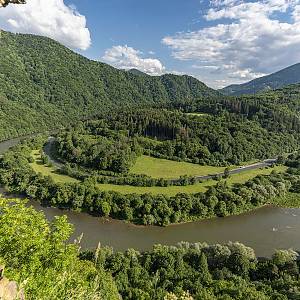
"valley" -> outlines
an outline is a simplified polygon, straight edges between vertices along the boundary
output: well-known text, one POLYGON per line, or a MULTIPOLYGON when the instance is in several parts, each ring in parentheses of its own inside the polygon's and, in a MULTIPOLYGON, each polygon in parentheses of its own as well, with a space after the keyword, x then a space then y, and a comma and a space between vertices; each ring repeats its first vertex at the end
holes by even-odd
MULTIPOLYGON (((69 222, 74 225, 75 230, 70 239, 71 242, 83 233, 81 245, 84 249, 92 249, 97 247, 99 240, 103 246, 111 246, 117 251, 124 251, 129 248, 134 248, 141 251, 151 250, 153 244, 159 244, 174 245, 183 241, 189 242, 225 243, 232 241, 239 241, 253 248, 258 256, 267 257, 271 256, 277 248, 299 248, 297 236, 299 232, 299 219, 300 209, 273 207, 267 206, 243 215, 193 222, 166 227, 148 226, 136 226, 123 222, 105 218, 96 217, 83 213, 42 206, 36 200, 30 200, 28 204, 38 211, 42 211, 50 222, 56 216, 67 215, 69 222), (259 236, 256 232, 260 232, 259 236)), ((53 180, 62 183, 73 183, 77 181, 73 178, 55 173, 55 168, 44 165, 39 162, 32 166, 36 172, 40 172, 45 176, 53 176, 53 180)), ((229 180, 233 183, 243 183, 259 174, 269 174, 274 169, 270 168, 261 170, 247 171, 242 175, 233 175, 229 180)), ((0 155, 5 153, 9 148, 19 144, 20 138, 0 143, 0 155)), ((147 192, 155 193, 156 188, 160 193, 169 188, 159 187, 147 187, 140 190, 149 189, 147 192)), ((206 181, 197 192, 205 192, 205 186, 215 185, 217 181, 206 181)), ((116 191, 125 192, 127 187, 107 185, 108 192, 115 186, 116 191)), ((189 189, 195 186, 177 187, 168 187, 175 189, 179 192, 186 189, 188 193, 194 192, 189 189)), ((137 187, 128 186, 128 193, 136 192, 137 187)), ((35 151, 31 154, 38 160, 40 156, 39 151, 35 151)), ((274 167, 278 171, 285 171, 286 167, 274 167)), ((291 201, 287 201, 284 206, 291 207, 291 201)), ((278 200, 278 205, 282 204, 286 198, 278 200)), ((0 187, 0 195, 7 192, 0 187)))
POLYGON ((299 254, 300 208, 300 86, 296 77, 298 65, 277 74, 257 80, 245 86, 232 86, 225 90, 214 90, 192 76, 168 74, 150 76, 136 69, 118 69, 102 62, 91 60, 48 38, 29 34, 17 34, 1 31, 0 52, 4 58, 0 61, 0 91, 0 191, 5 195, 0 197, 0 264, 7 266, 6 276, 24 288, 27 299, 90 300, 219 300, 223 299, 276 300, 298 299, 300 266, 299 254))
MULTIPOLYGON (((199 179, 204 180, 203 182, 191 185, 162 187, 161 186, 143 187, 125 185, 103 184, 98 184, 99 189, 106 191, 113 191, 125 194, 144 194, 148 193, 155 194, 163 194, 169 196, 174 196, 179 193, 195 193, 204 192, 211 186, 215 185, 217 181, 212 178, 215 177, 222 177, 225 169, 224 167, 211 167, 195 165, 188 163, 169 161, 162 159, 158 159, 145 156, 141 156, 137 161, 135 165, 131 168, 130 173, 138 175, 140 173, 154 178, 173 179, 177 176, 177 178, 183 175, 194 176, 199 179), (165 166, 166 164, 169 168, 169 170, 165 166)), ((231 175, 227 181, 230 186, 239 183, 244 183, 253 178, 259 175, 270 175, 272 171, 283 172, 287 170, 285 166, 268 167, 264 162, 238 168, 233 167, 229 172, 231 175)), ((60 174, 60 169, 56 166, 43 164, 39 150, 34 150, 31 154, 35 161, 31 163, 31 166, 36 173, 40 173, 44 176, 50 176, 56 183, 77 183, 80 181, 67 175, 60 174)), ((49 157, 49 161, 51 161, 51 157, 49 157)))

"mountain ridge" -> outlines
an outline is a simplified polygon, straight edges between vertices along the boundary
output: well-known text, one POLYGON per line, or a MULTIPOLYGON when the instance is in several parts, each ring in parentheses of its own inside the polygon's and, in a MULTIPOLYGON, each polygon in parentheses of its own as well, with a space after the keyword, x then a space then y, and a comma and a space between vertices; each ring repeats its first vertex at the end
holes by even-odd
POLYGON ((182 76, 167 74, 160 76, 152 76, 144 74, 137 75, 126 71, 117 69, 104 63, 90 60, 49 38, 28 34, 17 34, 1 31, 0 44, 0 51, 1 55, 0 62, 0 126, 0 140, 37 131, 43 130, 58 124, 65 126, 71 122, 91 117, 115 108, 145 105, 150 106, 165 106, 171 103, 175 105, 209 97, 220 97, 220 93, 208 87, 203 83, 192 77, 186 75, 182 76), (18 112, 16 106, 23 110, 22 126, 19 126, 18 112))
POLYGON ((285 86, 298 83, 300 82, 300 63, 298 63, 268 75, 254 79, 248 82, 241 84, 236 84, 230 85, 220 90, 220 92, 226 95, 231 95, 236 96, 246 94, 252 94, 256 93, 270 90, 279 89, 285 86))

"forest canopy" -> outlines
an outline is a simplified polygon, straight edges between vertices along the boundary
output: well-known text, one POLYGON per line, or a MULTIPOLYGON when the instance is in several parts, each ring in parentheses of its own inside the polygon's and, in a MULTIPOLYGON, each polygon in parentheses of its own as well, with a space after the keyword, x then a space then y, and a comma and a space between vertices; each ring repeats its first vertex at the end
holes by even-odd
POLYGON ((257 259, 253 250, 239 243, 231 243, 223 245, 216 245, 180 243, 176 246, 169 246, 155 245, 151 251, 141 252, 131 249, 123 253, 114 251, 110 248, 104 247, 99 247, 94 251, 79 251, 78 243, 66 242, 72 231, 72 227, 65 217, 55 218, 51 223, 45 219, 44 215, 30 207, 26 207, 23 200, 0 198, 0 263, 6 266, 5 276, 11 280, 15 280, 24 291, 27 299, 117 300, 121 297, 125 300, 164 300, 179 299, 190 300, 249 299, 253 300, 296 299, 300 298, 299 287, 299 266, 298 253, 291 250, 278 250, 271 258, 262 260, 257 259))

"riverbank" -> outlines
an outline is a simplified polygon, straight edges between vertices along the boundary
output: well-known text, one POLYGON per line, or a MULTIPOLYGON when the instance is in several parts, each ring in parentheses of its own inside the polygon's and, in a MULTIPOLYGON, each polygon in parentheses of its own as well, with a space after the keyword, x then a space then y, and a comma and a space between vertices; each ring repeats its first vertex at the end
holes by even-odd
MULTIPOLYGON (((29 200, 28 204, 32 206, 38 211, 42 211, 49 220, 53 220, 55 216, 59 216, 66 215, 70 223, 74 225, 74 232, 70 241, 74 240, 83 233, 81 244, 82 249, 92 249, 96 248, 100 240, 102 246, 108 246, 113 247, 115 251, 124 251, 131 247, 141 251, 151 250, 154 244, 175 245, 182 241, 191 242, 224 243, 238 241, 253 248, 258 256, 263 257, 270 257, 276 249, 300 248, 300 242, 298 238, 300 230, 300 209, 290 208, 283 208, 269 205, 235 216, 230 216, 222 218, 216 218, 171 225, 166 227, 152 226, 138 226, 124 221, 95 217, 86 213, 60 209, 52 207, 43 207, 37 201, 29 200)), ((9 198, 15 198, 15 196, 9 196, 9 198)), ((4 191, 0 189, 0 194, 4 191)))
POLYGON ((207 242, 208 244, 223 243, 238 241, 254 249, 257 255, 261 257, 270 257, 276 249, 300 248, 299 234, 300 230, 300 209, 288 209, 270 206, 265 206, 254 211, 248 212, 238 216, 232 216, 226 217, 174 225, 165 227, 151 226, 137 226, 123 221, 94 217, 85 213, 74 212, 70 211, 64 211, 54 208, 45 208, 41 206, 35 201, 30 201, 29 204, 33 206, 37 211, 42 210, 48 219, 51 220, 56 216, 67 215, 69 222, 74 225, 75 231, 70 240, 76 239, 83 233, 81 244, 82 249, 95 249, 100 241, 102 247, 107 246, 113 247, 115 251, 124 251, 129 248, 133 248, 141 251, 151 250, 154 244, 175 245, 182 241, 191 242, 207 242))
MULTIPOLYGON (((207 188, 207 182, 202 183, 206 191, 195 191, 185 192, 183 187, 178 187, 178 192, 174 195, 160 193, 156 194, 150 192, 124 194, 110 190, 105 191, 99 183, 91 178, 78 182, 66 182, 65 177, 61 183, 56 180, 60 175, 48 165, 37 149, 41 149, 45 141, 43 138, 37 138, 15 149, 2 159, 1 176, 2 183, 7 186, 8 190, 17 193, 23 194, 30 198, 36 199, 49 206, 71 209, 77 211, 87 212, 93 215, 109 217, 126 221, 140 225, 153 225, 166 226, 173 223, 180 223, 239 214, 262 206, 273 201, 273 198, 284 195, 291 184, 290 180, 297 181, 297 177, 293 178, 287 173, 274 172, 282 169, 286 170, 286 167, 281 166, 257 171, 253 177, 245 181, 232 183, 233 177, 216 182, 212 181, 211 186, 207 188)), ((237 179, 245 178, 240 175, 237 179)), ((198 187, 196 183, 193 187, 198 187)))
MULTIPOLYGON (((241 217, 250 213, 255 213, 255 211, 265 208, 275 209, 273 208, 292 209, 296 208, 300 210, 300 194, 296 193, 288 193, 284 196, 280 197, 276 197, 272 203, 267 203, 258 207, 252 208, 248 210, 235 214, 223 217, 221 218, 226 218, 238 216, 241 217)), ((137 228, 144 228, 151 227, 151 225, 147 225, 137 224, 130 222, 126 220, 120 220, 109 217, 110 218, 101 217, 92 214, 88 212, 75 210, 68 208, 61 208, 48 206, 44 206, 34 199, 27 199, 29 204, 35 206, 41 207, 43 211, 49 209, 54 209, 61 212, 61 214, 73 214, 71 213, 79 214, 83 214, 91 216, 105 222, 120 222, 131 226, 137 228)), ((212 217, 194 219, 178 223, 172 223, 162 227, 176 227, 187 224, 195 223, 199 222, 213 220, 221 217, 212 216, 212 217)), ((0 186, 0 194, 5 198, 15 198, 26 199, 26 196, 22 195, 8 194, 5 188, 0 186)), ((161 227, 161 226, 154 225, 154 227, 161 227)))
MULTIPOLYGON (((75 231, 72 237, 74 239, 84 233, 82 244, 83 249, 95 248, 100 240, 102 245, 112 246, 117 250, 123 251, 129 248, 135 248, 139 250, 148 250, 152 248, 153 244, 164 244, 173 245, 181 241, 194 242, 222 243, 230 241, 240 241, 254 248, 259 256, 267 256, 272 254, 275 249, 292 248, 299 249, 300 245, 297 243, 300 230, 300 220, 298 223, 300 213, 300 209, 288 209, 270 206, 266 206, 240 215, 221 218, 216 218, 178 224, 166 227, 150 226, 138 226, 122 221, 96 217, 80 212, 66 210, 62 210, 52 207, 43 207, 36 201, 30 200, 29 204, 33 206, 37 210, 42 210, 49 220, 58 215, 67 215, 70 222, 74 225, 75 231)), ((281 202, 287 204, 287 201, 281 202)))

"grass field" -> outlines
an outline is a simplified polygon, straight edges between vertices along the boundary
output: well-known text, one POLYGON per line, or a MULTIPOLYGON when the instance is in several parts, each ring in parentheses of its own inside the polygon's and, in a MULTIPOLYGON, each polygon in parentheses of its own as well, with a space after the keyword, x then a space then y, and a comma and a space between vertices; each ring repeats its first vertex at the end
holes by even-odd
MULTIPOLYGON (((125 194, 129 194, 133 193, 140 194, 148 193, 157 194, 164 194, 169 196, 173 196, 179 193, 193 193, 202 192, 206 191, 209 186, 214 186, 217 182, 214 180, 209 180, 195 185, 183 186, 156 187, 146 187, 124 186, 108 184, 99 184, 98 186, 101 190, 106 191, 114 191, 119 192, 125 194)), ((269 175, 274 169, 278 172, 284 172, 287 168, 283 166, 275 166, 274 168, 270 168, 251 170, 247 171, 243 173, 231 175, 231 177, 227 179, 228 184, 244 183, 249 180, 259 175, 269 175)))
POLYGON ((36 173, 40 173, 44 175, 45 176, 51 176, 55 182, 60 183, 74 183, 79 181, 69 176, 58 174, 57 172, 57 168, 55 167, 50 167, 43 164, 42 164, 40 152, 39 150, 33 150, 31 154, 34 159, 34 162, 30 164, 33 169, 36 173))
POLYGON ((204 113, 186 113, 186 115, 191 116, 204 117, 209 115, 205 113, 204 113))
POLYGON ((224 172, 225 167, 202 166, 195 164, 183 162, 178 162, 164 159, 160 159, 142 155, 137 160, 136 164, 131 168, 130 173, 135 174, 144 174, 154 178, 174 179, 178 178, 183 175, 193 176, 212 175, 224 172))
MULTIPOLYGON (((149 193, 156 194, 164 194, 172 197, 178 193, 190 193, 205 192, 209 186, 214 186, 217 182, 214 180, 209 180, 195 185, 183 186, 155 187, 139 187, 122 185, 104 184, 98 184, 99 188, 104 191, 114 191, 126 194, 130 194, 134 193, 139 194, 149 193)), ((57 168, 47 166, 42 164, 39 150, 35 150, 31 152, 34 159, 34 162, 30 164, 34 171, 42 174, 45 176, 51 176, 55 182, 62 183, 74 183, 79 182, 78 180, 65 175, 57 174, 57 168)), ((239 174, 235 174, 226 180, 230 185, 238 183, 243 183, 255 177, 260 174, 264 175, 268 175, 274 170, 281 172, 285 171, 287 168, 283 166, 275 166, 274 168, 256 169, 243 172, 239 174)), ((185 163, 180 163, 171 161, 167 161, 167 163, 172 163, 169 166, 173 163, 178 164, 183 167, 181 169, 177 169, 177 173, 169 169, 173 178, 179 177, 180 170, 187 170, 186 167, 191 165, 201 168, 197 170, 202 170, 204 176, 205 175, 209 174, 207 170, 211 170, 212 167, 201 166, 185 163)), ((149 157, 145 157, 144 162, 146 161, 149 165, 148 170, 146 165, 143 166, 149 171, 150 163, 149 157)), ((221 171, 216 169, 225 169, 223 168, 215 168, 213 173, 220 173, 221 171)), ((168 175, 164 169, 160 174, 168 175)), ((154 159, 156 164, 161 160, 159 159, 154 159)), ((199 171, 194 175, 201 175, 199 171)))

